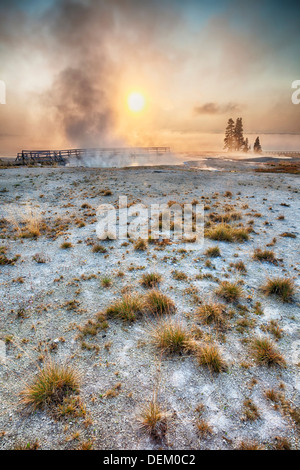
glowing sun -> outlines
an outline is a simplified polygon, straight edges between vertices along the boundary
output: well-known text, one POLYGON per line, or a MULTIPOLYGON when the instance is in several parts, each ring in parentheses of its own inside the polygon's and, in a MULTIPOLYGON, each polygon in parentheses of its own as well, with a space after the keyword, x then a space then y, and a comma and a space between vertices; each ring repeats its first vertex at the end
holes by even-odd
POLYGON ((138 112, 142 110, 144 108, 145 104, 145 100, 142 94, 141 94, 137 92, 132 92, 128 97, 128 106, 130 110, 134 112, 138 112))

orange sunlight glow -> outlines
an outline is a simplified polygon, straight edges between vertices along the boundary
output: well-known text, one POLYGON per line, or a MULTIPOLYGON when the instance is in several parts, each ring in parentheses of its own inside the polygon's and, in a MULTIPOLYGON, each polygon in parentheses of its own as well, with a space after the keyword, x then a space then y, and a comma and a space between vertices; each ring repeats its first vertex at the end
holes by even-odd
POLYGON ((144 109, 145 104, 145 100, 144 96, 140 93, 137 92, 133 92, 128 96, 128 100, 127 101, 129 109, 134 112, 139 112, 144 109))

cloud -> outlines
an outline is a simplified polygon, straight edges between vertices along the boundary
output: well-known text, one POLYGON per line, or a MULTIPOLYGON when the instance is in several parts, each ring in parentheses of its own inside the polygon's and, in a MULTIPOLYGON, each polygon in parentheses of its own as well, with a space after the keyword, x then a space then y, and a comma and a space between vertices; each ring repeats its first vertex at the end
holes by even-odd
POLYGON ((241 111, 242 107, 240 104, 230 102, 225 104, 220 104, 213 102, 209 102, 202 105, 195 106, 194 109, 195 114, 200 115, 216 115, 223 114, 236 113, 241 111))

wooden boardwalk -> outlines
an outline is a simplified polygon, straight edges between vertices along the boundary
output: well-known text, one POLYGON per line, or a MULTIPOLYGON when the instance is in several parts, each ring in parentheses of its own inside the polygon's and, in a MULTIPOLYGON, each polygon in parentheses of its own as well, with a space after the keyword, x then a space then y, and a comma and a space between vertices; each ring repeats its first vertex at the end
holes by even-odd
POLYGON ((155 153, 157 154, 170 152, 170 147, 165 147, 160 146, 156 147, 146 147, 112 148, 101 148, 79 149, 51 150, 23 150, 17 154, 15 161, 16 164, 22 165, 43 164, 55 164, 64 165, 72 158, 80 159, 81 157, 101 155, 105 154, 114 155, 119 155, 125 152, 130 152, 134 155, 141 153, 155 153))

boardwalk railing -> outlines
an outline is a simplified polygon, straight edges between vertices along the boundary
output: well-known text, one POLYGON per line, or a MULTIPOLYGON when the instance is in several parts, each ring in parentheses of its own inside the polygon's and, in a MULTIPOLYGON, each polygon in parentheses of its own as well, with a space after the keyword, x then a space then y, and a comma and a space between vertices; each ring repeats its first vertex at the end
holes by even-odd
POLYGON ((286 156, 299 156, 300 154, 300 150, 298 151, 285 151, 279 150, 281 151, 266 151, 263 153, 274 155, 276 155, 281 156, 279 155, 286 156))
POLYGON ((143 147, 121 148, 101 148, 79 149, 53 150, 22 150, 22 152, 18 153, 15 162, 21 165, 27 165, 39 163, 53 164, 57 163, 64 166, 70 158, 80 159, 82 157, 108 153, 112 155, 120 154, 126 152, 130 152, 134 155, 140 153, 163 153, 170 152, 170 147, 164 147, 160 146, 158 147, 143 147))

